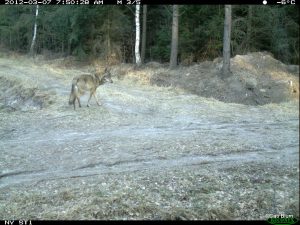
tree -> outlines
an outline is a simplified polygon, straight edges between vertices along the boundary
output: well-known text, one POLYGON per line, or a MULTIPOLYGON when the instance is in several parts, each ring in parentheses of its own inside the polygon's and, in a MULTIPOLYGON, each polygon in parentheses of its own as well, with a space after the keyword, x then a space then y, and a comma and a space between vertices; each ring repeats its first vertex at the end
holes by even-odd
POLYGON ((34 48, 36 40, 37 26, 37 21, 38 13, 39 5, 36 5, 35 16, 35 20, 34 27, 33 36, 30 49, 30 55, 33 56, 34 52, 34 48))
POLYGON ((178 9, 178 5, 173 5, 173 11, 172 28, 172 36, 171 47, 170 64, 170 69, 171 69, 175 68, 177 64, 178 46, 178 24, 179 16, 178 9))
POLYGON ((223 34, 224 22, 224 15, 223 6, 211 5, 181 5, 180 8, 180 19, 179 23, 180 31, 179 29, 180 42, 178 46, 178 61, 184 64, 189 64, 193 62, 197 62, 205 60, 211 60, 222 55, 223 34))
MULTIPOLYGON (((136 6, 119 7, 115 6, 98 7, 64 6, 47 6, 39 7, 28 5, 17 5, 9 7, 0 7, 0 49, 22 53, 40 53, 57 57, 71 55, 83 60, 106 59, 112 63, 136 61, 135 56, 136 33, 135 22, 136 6), (34 15, 38 10, 38 16, 34 15)), ((143 13, 145 25, 139 24, 148 32, 141 31, 141 62, 149 60, 158 61, 162 63, 171 61, 171 55, 175 56, 173 61, 175 66, 180 61, 186 64, 208 60, 212 60, 218 56, 222 56, 223 46, 224 17, 225 11, 221 5, 183 5, 179 7, 178 36, 181 40, 178 44, 178 54, 171 54, 172 32, 170 28, 173 18, 173 7, 162 7, 158 4, 144 7, 143 13)), ((234 17, 232 21, 230 39, 230 55, 243 54, 254 51, 270 51, 277 59, 286 63, 299 64, 299 9, 293 5, 264 7, 251 5, 252 6, 236 5, 234 9, 234 17)))
POLYGON ((147 5, 143 5, 143 19, 142 36, 142 40, 141 57, 141 62, 143 63, 145 62, 145 58, 146 44, 146 40, 147 24, 147 5))
POLYGON ((249 51, 250 47, 252 32, 252 25, 251 23, 253 15, 252 10, 253 12, 252 7, 253 9, 252 5, 249 5, 248 8, 247 22, 247 26, 246 41, 246 50, 249 51))
POLYGON ((135 53, 136 65, 139 66, 141 65, 140 50, 139 51, 140 41, 140 17, 139 19, 140 11, 140 5, 136 5, 135 19, 136 27, 136 32, 135 49, 135 53))
POLYGON ((231 32, 231 5, 225 5, 225 17, 224 26, 223 45, 223 62, 222 73, 223 77, 229 76, 231 72, 230 71, 230 50, 231 32))

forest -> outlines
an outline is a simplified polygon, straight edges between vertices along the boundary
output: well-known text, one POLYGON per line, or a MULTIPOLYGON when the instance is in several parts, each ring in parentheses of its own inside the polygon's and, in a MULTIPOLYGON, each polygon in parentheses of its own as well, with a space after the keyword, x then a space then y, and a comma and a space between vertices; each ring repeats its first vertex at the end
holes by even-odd
MULTIPOLYGON (((29 53, 33 37, 34 25, 36 20, 36 42, 33 50, 35 54, 41 54, 51 58, 73 56, 80 60, 87 61, 95 59, 104 60, 109 64, 128 63, 135 63, 135 6, 120 6, 116 5, 94 6, 52 6, 40 5, 38 16, 36 16, 36 6, 0 6, 0 51, 11 51, 25 54, 29 53)), ((270 6, 256 5, 232 5, 231 56, 258 51, 267 51, 272 53, 276 59, 288 64, 299 64, 299 7, 291 5, 281 6, 274 5, 270 6)), ((224 5, 179 5, 178 10, 178 64, 188 65, 222 56, 224 17, 224 5)), ((142 5, 140 14, 142 45, 142 62, 156 61, 162 63, 170 62, 170 53, 172 34, 172 6, 166 5, 142 5)))

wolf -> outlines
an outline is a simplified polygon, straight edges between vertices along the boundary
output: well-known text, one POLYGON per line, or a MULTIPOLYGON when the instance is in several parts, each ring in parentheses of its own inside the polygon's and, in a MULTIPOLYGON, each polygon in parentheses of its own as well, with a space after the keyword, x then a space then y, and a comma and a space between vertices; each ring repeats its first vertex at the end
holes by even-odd
POLYGON ((69 102, 70 105, 74 104, 74 111, 75 109, 75 103, 76 99, 77 99, 79 106, 80 107, 81 107, 80 98, 86 91, 90 91, 90 96, 88 100, 87 107, 90 107, 89 102, 92 96, 94 96, 98 105, 100 106, 101 105, 98 100, 96 96, 96 89, 101 85, 102 85, 107 82, 112 83, 111 75, 110 71, 106 68, 104 74, 101 75, 101 73, 97 72, 93 74, 84 74, 74 77, 72 81, 71 91, 70 95, 69 102))

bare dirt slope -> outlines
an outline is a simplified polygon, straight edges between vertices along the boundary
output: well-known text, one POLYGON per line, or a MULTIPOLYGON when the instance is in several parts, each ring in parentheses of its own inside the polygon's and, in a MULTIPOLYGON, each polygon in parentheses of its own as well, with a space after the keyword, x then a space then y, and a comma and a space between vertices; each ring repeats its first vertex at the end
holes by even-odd
POLYGON ((195 94, 205 97, 212 97, 221 101, 231 103, 237 103, 251 105, 262 105, 272 103, 278 103, 288 101, 292 99, 299 99, 299 66, 293 65, 286 65, 275 59, 269 53, 263 52, 256 52, 246 55, 237 55, 231 59, 231 67, 232 75, 228 77, 224 77, 220 76, 222 64, 221 58, 218 58, 213 61, 207 61, 187 67, 182 67, 171 72, 167 70, 156 70, 151 77, 151 83, 160 86, 176 86, 195 94))
MULTIPOLYGON (((167 69, 151 65, 135 72, 131 66, 123 65, 112 68, 114 83, 99 87, 97 94, 103 105, 98 107, 93 98, 90 108, 84 107, 75 111, 67 104, 72 76, 89 71, 89 67, 63 67, 57 62, 37 62, 21 57, 14 58, 0 58, 0 219, 268 219, 272 214, 285 213, 299 217, 299 107, 292 90, 290 100, 275 104, 262 105, 226 103, 192 94, 191 89, 178 85, 183 80, 172 78, 174 84, 167 87, 149 86, 157 78, 159 73, 167 74, 167 69)), ((187 74, 191 71, 207 70, 201 65, 181 69, 176 72, 187 74)), ((254 92, 263 88, 257 83, 248 92, 254 92)), ((284 70, 284 75, 290 80, 298 78, 284 70)), ((248 83, 255 84, 256 76, 249 73, 254 79, 244 78, 248 83)), ((231 95, 240 84, 235 84, 227 99, 232 99, 231 95)), ((85 95, 81 103, 88 101, 85 95)))

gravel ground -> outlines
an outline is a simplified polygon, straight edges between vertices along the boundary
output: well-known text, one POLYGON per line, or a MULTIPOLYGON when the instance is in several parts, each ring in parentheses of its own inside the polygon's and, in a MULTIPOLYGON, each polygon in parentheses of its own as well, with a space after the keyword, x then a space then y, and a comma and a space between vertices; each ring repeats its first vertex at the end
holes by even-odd
MULTIPOLYGON (((24 60, 0 58, 1 99, 0 116, 0 219, 113 219, 178 219, 182 220, 201 219, 267 219, 274 214, 284 213, 299 218, 299 104, 294 101, 258 106, 229 103, 224 103, 211 98, 200 97, 186 92, 180 88, 142 85, 125 78, 120 80, 113 76, 114 83, 99 87, 97 94, 103 104, 99 108, 93 98, 90 108, 84 107, 75 111, 67 104, 72 76, 81 73, 74 68, 60 68, 47 64, 39 64, 24 60), (36 91, 21 97, 30 88, 36 91)), ((87 102, 87 96, 83 96, 82 103, 87 102)))

